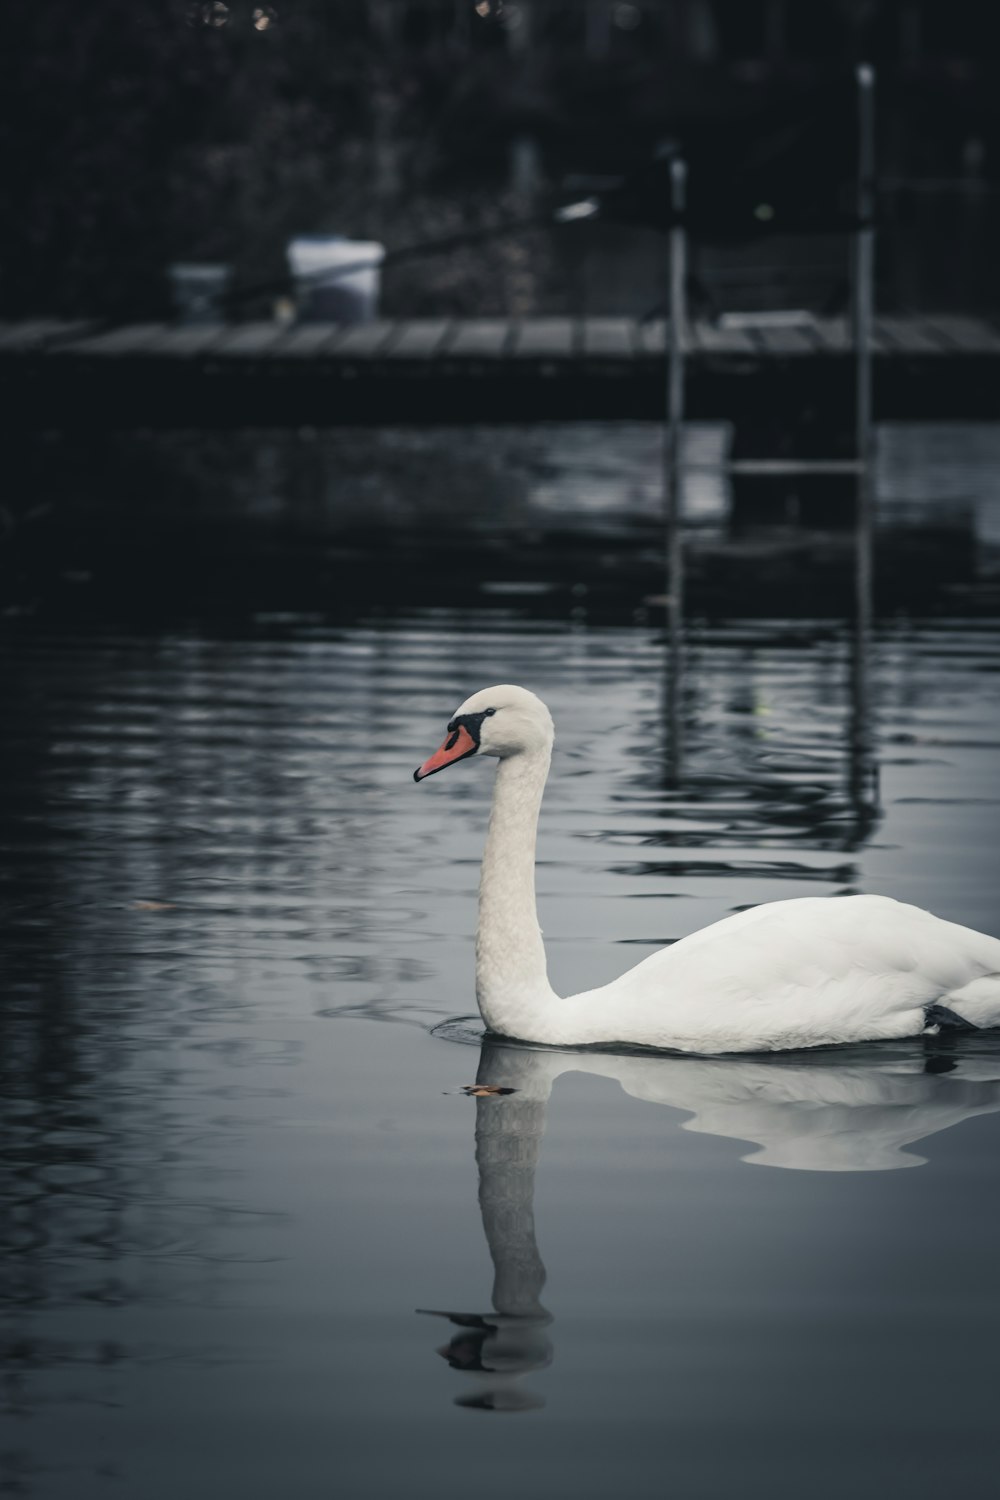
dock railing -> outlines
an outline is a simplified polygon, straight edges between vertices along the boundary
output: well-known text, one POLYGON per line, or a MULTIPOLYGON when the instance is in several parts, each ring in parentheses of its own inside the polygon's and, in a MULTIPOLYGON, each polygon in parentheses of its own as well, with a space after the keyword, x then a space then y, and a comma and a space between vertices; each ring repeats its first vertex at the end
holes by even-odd
MULTIPOLYGON (((858 147, 848 262, 851 343, 854 371, 852 452, 850 457, 760 458, 733 461, 731 471, 776 476, 799 473, 856 473, 869 465, 872 434, 872 377, 871 356, 875 306, 874 285, 875 253, 874 203, 875 196, 874 69, 867 63, 856 68, 858 147)), ((667 242, 669 303, 665 350, 667 395, 666 414, 668 428, 681 428, 684 418, 685 354, 689 341, 686 335, 689 324, 687 264, 688 260, 688 228, 685 212, 686 163, 676 157, 671 165, 669 230, 667 242)), ((666 441, 668 499, 675 482, 674 466, 681 463, 680 431, 668 431, 666 441)))
MULTIPOLYGON (((855 477, 855 619, 860 638, 866 636, 871 614, 873 505, 869 470, 872 459, 872 341, 875 305, 874 284, 875 256, 875 74, 872 65, 863 62, 856 67, 857 155, 849 249, 850 322, 854 375, 852 454, 849 458, 759 458, 729 461, 728 472, 769 477, 842 474, 855 477)), ((685 355, 688 344, 688 230, 686 220, 687 164, 677 156, 670 165, 667 264, 668 299, 665 356, 664 510, 666 531, 666 605, 670 662, 668 680, 677 685, 682 665, 684 609, 684 558, 682 541, 683 441, 685 414, 685 355)))

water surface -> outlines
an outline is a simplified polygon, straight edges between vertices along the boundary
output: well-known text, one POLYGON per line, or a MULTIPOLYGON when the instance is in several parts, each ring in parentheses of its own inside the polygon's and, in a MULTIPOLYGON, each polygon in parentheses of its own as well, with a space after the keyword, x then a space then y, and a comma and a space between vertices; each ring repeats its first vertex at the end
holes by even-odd
POLYGON ((693 1061, 481 1045, 470 1015, 476 883, 491 769, 471 761, 417 788, 410 778, 467 692, 500 679, 525 682, 551 704, 559 736, 540 838, 539 896, 554 983, 567 992, 607 980, 657 947, 751 902, 879 890, 998 934, 1000 630, 992 620, 884 621, 864 654, 847 625, 807 621, 693 626, 684 681, 669 692, 658 632, 535 619, 499 599, 489 609, 394 612, 335 627, 313 617, 135 633, 12 621, 4 644, 3 883, 7 951, 0 1010, 4 1236, 3 1481, 7 1491, 60 1500, 438 1495, 693 1497, 982 1493, 998 1452, 997 1162, 1000 1158, 1000 1040, 986 1035, 762 1058, 693 1061), (466 1097, 475 1080, 515 1093, 466 1097))

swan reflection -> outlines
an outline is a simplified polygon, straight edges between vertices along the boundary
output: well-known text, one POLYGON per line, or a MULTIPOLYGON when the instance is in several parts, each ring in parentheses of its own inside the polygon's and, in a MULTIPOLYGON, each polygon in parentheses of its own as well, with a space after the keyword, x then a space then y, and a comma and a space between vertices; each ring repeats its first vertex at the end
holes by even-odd
POLYGON ((546 1273, 536 1242, 534 1222, 534 1182, 551 1079, 541 1088, 542 1071, 532 1071, 531 1062, 537 1058, 543 1065, 550 1055, 484 1041, 477 1083, 502 1083, 491 1075, 507 1069, 531 1081, 531 1086, 512 1085, 519 1093, 476 1098, 476 1158, 479 1175, 479 1203, 485 1235, 494 1267, 492 1311, 486 1314, 440 1313, 459 1329, 439 1352, 451 1366, 472 1376, 472 1386, 455 1399, 458 1405, 497 1410, 527 1410, 544 1404, 544 1399, 520 1387, 521 1376, 550 1364, 553 1350, 546 1329, 552 1318, 540 1301, 546 1273), (518 1067, 518 1060, 527 1060, 527 1066, 518 1067))
POLYGON ((892 1170, 923 1165, 925 1158, 906 1148, 963 1121, 1000 1111, 1000 1052, 996 1045, 936 1038, 870 1048, 753 1057, 702 1058, 558 1051, 484 1038, 476 1084, 515 1092, 476 1097, 475 1141, 483 1228, 494 1267, 492 1310, 484 1313, 435 1312, 455 1325, 452 1337, 438 1352, 471 1380, 456 1404, 499 1411, 525 1410, 544 1405, 544 1398, 522 1387, 523 1377, 548 1365, 553 1357, 549 1313, 540 1301, 546 1274, 534 1232, 534 1181, 553 1083, 562 1073, 581 1072, 617 1080, 628 1095, 688 1114, 681 1128, 752 1144, 741 1160, 756 1165, 819 1172, 892 1170))

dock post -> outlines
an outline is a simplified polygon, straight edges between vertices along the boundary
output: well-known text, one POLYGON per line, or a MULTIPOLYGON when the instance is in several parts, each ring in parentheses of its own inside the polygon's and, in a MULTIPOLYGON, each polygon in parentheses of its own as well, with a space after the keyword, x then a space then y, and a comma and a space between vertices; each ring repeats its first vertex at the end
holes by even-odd
POLYGON ((668 235, 668 289, 665 345, 666 363, 666 398, 664 444, 664 474, 666 534, 667 634, 664 689, 665 751, 665 781, 670 787, 679 784, 683 763, 683 634, 684 584, 681 528, 683 419, 684 415, 684 336, 686 320, 686 229, 683 221, 686 193, 686 163, 675 156, 670 165, 670 213, 668 235))
POLYGON ((874 320, 874 263, 875 87, 875 74, 871 64, 860 64, 857 69, 858 105, 858 162, 856 196, 857 225, 853 241, 852 316, 855 359, 855 456, 858 462, 856 489, 856 555, 855 578, 857 628, 864 637, 868 633, 872 611, 874 522, 871 340, 874 320))
POLYGON ((666 331, 666 422, 664 442, 664 474, 667 539, 667 611, 671 651, 679 650, 683 613, 683 558, 681 535, 682 444, 684 409, 684 340, 686 284, 686 231, 683 220, 686 194, 686 163, 675 156, 670 165, 670 225, 668 233, 668 313, 666 331))
POLYGON ((874 316, 874 166, 875 162, 874 101, 875 75, 871 64, 860 64, 857 69, 858 103, 858 164, 856 190, 856 228, 853 241, 852 292, 852 314, 856 383, 855 414, 855 457, 865 466, 871 458, 872 398, 871 344, 874 316))
POLYGON ((856 192, 856 226, 852 247, 852 328, 855 356, 855 455, 857 460, 855 536, 855 604, 851 650, 851 690, 852 708, 849 741, 849 794, 860 836, 865 836, 879 814, 878 767, 874 747, 869 659, 871 648, 873 601, 874 495, 871 348, 874 320, 875 72, 869 63, 857 67, 858 150, 856 192))

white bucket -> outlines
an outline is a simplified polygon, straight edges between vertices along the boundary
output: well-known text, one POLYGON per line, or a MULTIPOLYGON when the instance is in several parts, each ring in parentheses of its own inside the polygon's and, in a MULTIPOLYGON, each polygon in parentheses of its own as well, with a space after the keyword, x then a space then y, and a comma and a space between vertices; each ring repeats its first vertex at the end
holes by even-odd
POLYGON ((298 318, 303 321, 367 322, 377 318, 380 289, 381 264, 385 254, 384 246, 378 242, 356 241, 333 235, 296 236, 287 246, 288 261, 295 282, 298 318))

